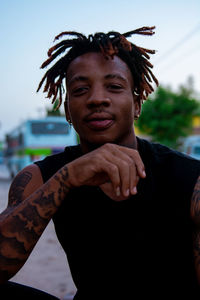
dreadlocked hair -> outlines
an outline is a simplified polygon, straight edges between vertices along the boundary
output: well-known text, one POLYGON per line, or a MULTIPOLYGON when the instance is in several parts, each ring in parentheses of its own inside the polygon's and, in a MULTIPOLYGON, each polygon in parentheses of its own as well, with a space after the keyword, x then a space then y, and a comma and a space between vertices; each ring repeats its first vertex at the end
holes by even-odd
POLYGON ((47 94, 47 98, 52 98, 52 103, 54 103, 59 93, 59 103, 57 107, 58 109, 62 102, 62 98, 64 91, 63 85, 62 83, 64 78, 66 78, 67 69, 71 61, 79 56, 89 52, 101 52, 106 59, 112 58, 116 55, 119 57, 128 65, 134 80, 134 88, 133 92, 138 96, 139 101, 146 100, 149 94, 154 91, 152 84, 152 79, 158 86, 158 81, 150 69, 154 67, 149 61, 150 57, 149 54, 155 54, 155 50, 151 50, 140 47, 128 41, 127 38, 135 34, 146 35, 153 35, 154 33, 155 26, 151 27, 144 27, 121 34, 119 32, 111 31, 106 34, 102 32, 95 33, 94 35, 91 34, 87 37, 79 32, 69 31, 63 32, 56 36, 54 40, 57 40, 64 36, 69 36, 69 39, 63 40, 48 50, 48 58, 41 66, 42 69, 49 65, 54 60, 68 49, 67 53, 62 56, 45 74, 39 84, 37 91, 39 91, 45 80, 46 80, 43 92, 47 94))

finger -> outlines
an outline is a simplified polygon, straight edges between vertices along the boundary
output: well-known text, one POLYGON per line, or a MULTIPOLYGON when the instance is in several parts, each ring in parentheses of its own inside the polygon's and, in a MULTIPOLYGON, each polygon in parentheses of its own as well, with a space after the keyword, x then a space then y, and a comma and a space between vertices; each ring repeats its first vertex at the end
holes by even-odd
POLYGON ((130 171, 130 194, 133 195, 137 194, 137 185, 139 181, 139 177, 140 178, 137 174, 134 178, 132 177, 133 171, 130 171))
MULTIPOLYGON (((121 185, 121 191, 124 196, 127 197, 131 194, 133 195, 137 193, 137 185, 139 181, 139 177, 144 178, 146 177, 144 165, 138 151, 134 149, 128 148, 123 146, 109 145, 109 151, 112 151, 113 156, 111 161, 115 161, 118 165, 120 171, 121 185), (123 166, 124 162, 128 164, 123 166)), ((108 155, 107 160, 111 157, 108 155)))
MULTIPOLYGON (((130 169, 131 171, 130 164, 126 161, 121 161, 119 168, 119 172, 121 181, 121 193, 124 195, 122 196, 128 197, 130 194, 130 169)), ((134 163, 130 163, 132 164, 134 163)))
POLYGON ((110 155, 110 153, 106 156, 106 160, 115 165, 116 166, 117 166, 120 178, 120 184, 119 189, 120 187, 120 192, 126 197, 130 195, 130 169, 132 173, 132 180, 134 177, 134 182, 136 182, 136 170, 134 162, 127 154, 122 153, 122 151, 118 149, 117 148, 114 152, 114 155, 110 155), (132 165, 132 168, 129 167, 132 165))
POLYGON ((144 164, 140 156, 138 151, 137 150, 125 147, 122 147, 124 152, 131 157, 135 164, 137 172, 139 176, 139 177, 144 178, 146 177, 145 168, 144 164))
POLYGON ((102 164, 102 171, 106 173, 112 184, 114 190, 117 196, 120 196, 121 192, 121 178, 119 169, 116 163, 111 162, 107 161, 104 161, 104 164, 102 164))
MULTIPOLYGON (((138 193, 136 187, 140 177, 144 178, 146 176, 145 174, 144 165, 137 150, 129 148, 122 146, 111 144, 106 144, 101 147, 100 151, 99 161, 103 158, 102 164, 103 166, 104 159, 108 162, 115 165, 117 167, 120 180, 119 186, 115 183, 119 180, 112 179, 113 184, 113 188, 115 189, 117 194, 119 194, 119 190, 126 197, 132 194, 138 193)), ((114 173, 110 173, 111 179, 114 173)), ((108 173, 110 171, 106 169, 108 173)))
POLYGON ((118 149, 115 149, 116 154, 117 152, 117 156, 125 160, 128 163, 129 173, 127 168, 126 173, 122 167, 120 174, 122 187, 121 188, 121 189, 124 196, 126 197, 130 195, 135 195, 137 192, 137 185, 139 181, 139 177, 144 178, 146 177, 145 168, 141 158, 138 151, 134 149, 127 148, 120 146, 122 148, 118 149))
POLYGON ((130 177, 129 181, 130 180, 129 184, 130 188, 130 194, 136 194, 137 192, 137 186, 139 179, 139 177, 137 173, 137 169, 135 163, 133 162, 129 167, 130 171, 128 172, 130 172, 129 179, 130 177))

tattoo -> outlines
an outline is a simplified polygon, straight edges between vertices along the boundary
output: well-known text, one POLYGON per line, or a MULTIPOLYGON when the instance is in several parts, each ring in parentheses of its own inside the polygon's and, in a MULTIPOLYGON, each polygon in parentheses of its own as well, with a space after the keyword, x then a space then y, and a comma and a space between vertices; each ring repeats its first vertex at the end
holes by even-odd
MULTIPOLYGON (((42 229, 46 226, 48 221, 47 218, 41 216, 38 212, 38 210, 36 206, 30 204, 26 204, 26 208, 21 210, 15 214, 13 214, 15 227, 13 229, 12 227, 12 232, 17 236, 22 238, 19 239, 27 239, 29 242, 34 241, 32 242, 37 241, 43 230, 40 229, 42 229)), ((43 198, 41 198, 40 201, 43 201, 43 198)))
POLYGON ((200 224, 200 175, 197 180, 196 185, 195 184, 194 190, 191 201, 191 212, 193 219, 194 217, 199 224, 200 224), (198 218, 199 218, 199 222, 198 222, 198 218))
POLYGON ((63 168, 58 171, 58 173, 59 175, 57 175, 54 176, 54 179, 59 182, 60 186, 59 190, 58 191, 58 199, 60 202, 61 198, 62 200, 63 194, 65 194, 69 191, 69 187, 66 184, 66 182, 69 176, 68 171, 68 170, 67 166, 64 166, 63 168), (61 181, 59 176, 60 175, 62 180, 63 181, 61 181))
POLYGON ((198 269, 200 265, 200 233, 197 229, 193 234, 193 243, 194 259, 196 268, 198 269))
POLYGON ((197 279, 200 283, 200 176, 197 180, 192 197, 191 202, 191 215, 194 222, 193 241, 193 246, 194 260, 196 271, 197 277, 197 279))
POLYGON ((193 247, 194 261, 197 277, 197 278, 200 283, 200 232, 197 228, 194 233, 193 231, 193 247))
POLYGON ((16 178, 12 184, 11 187, 9 195, 9 206, 13 206, 17 205, 22 201, 23 193, 25 188, 28 184, 32 178, 32 174, 30 172, 26 171, 25 172, 20 175, 22 176, 16 177, 16 178))
POLYGON ((57 207, 55 197, 55 193, 51 191, 47 190, 48 191, 44 191, 41 189, 36 192, 37 193, 37 197, 33 200, 33 205, 34 203, 40 216, 43 215, 44 218, 47 218, 52 215, 55 210, 57 207), (41 209, 44 212, 42 213, 41 214, 41 209))
MULTIPOLYGON (((68 170, 67 166, 64 166, 63 168, 58 171, 58 174, 60 175, 63 182, 64 184, 65 182, 68 178, 69 177, 68 170)), ((60 181, 60 179, 58 175, 55 174, 54 178, 59 181, 60 181)))
POLYGON ((0 278, 8 278, 13 275, 13 270, 18 270, 25 262, 34 246, 43 232, 52 216, 60 205, 69 189, 66 185, 66 181, 68 177, 68 171, 67 167, 64 167, 56 173, 52 178, 50 182, 46 182, 44 186, 31 195, 26 199, 24 199, 24 190, 31 180, 33 175, 27 171, 23 173, 13 181, 10 191, 8 208, 1 214, 0 219, 2 225, 0 228, 0 278))

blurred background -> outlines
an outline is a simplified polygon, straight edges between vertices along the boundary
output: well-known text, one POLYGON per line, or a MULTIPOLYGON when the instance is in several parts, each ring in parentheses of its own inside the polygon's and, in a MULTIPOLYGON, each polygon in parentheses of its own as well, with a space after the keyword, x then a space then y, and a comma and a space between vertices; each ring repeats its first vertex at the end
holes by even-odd
MULTIPOLYGON (((53 46, 54 37, 62 31, 77 31, 87 35, 99 31, 118 31, 122 33, 144 26, 156 26, 155 35, 150 37, 135 35, 130 41, 143 47, 156 50, 156 54, 151 56, 151 61, 154 66, 153 72, 160 82, 160 86, 144 105, 142 116, 136 123, 137 134, 165 144, 200 159, 200 58, 200 0, 170 0, 166 1, 154 0, 149 1, 129 0, 103 0, 99 1, 85 0, 72 1, 68 0, 1 0, 0 5, 0 36, 1 40, 0 53, 1 66, 0 91, 1 102, 0 115, 0 162, 2 166, 0 170, 0 179, 7 174, 10 179, 24 166, 34 160, 58 151, 67 144, 77 143, 77 137, 72 128, 68 128, 64 119, 62 106, 57 116, 52 111, 52 107, 48 100, 42 92, 36 93, 37 87, 45 71, 40 69, 41 64, 47 57, 47 50, 53 46), (5 162, 8 169, 2 169, 5 162)), ((1 185, 5 186, 4 180, 1 185)))
MULTIPOLYGON (((21 123, 29 119, 42 118, 46 115, 46 111, 51 106, 48 100, 42 92, 36 93, 39 82, 45 71, 40 69, 41 64, 47 57, 47 51, 53 44, 54 37, 62 31, 71 30, 77 31, 87 34, 102 31, 107 32, 113 30, 123 33, 144 26, 156 26, 155 35, 150 37, 136 35, 129 40, 143 47, 157 50, 156 54, 150 57, 154 67, 153 71, 159 81, 161 86, 167 89, 171 89, 174 93, 180 93, 180 85, 190 90, 189 96, 199 101, 200 87, 200 62, 199 58, 200 50, 200 4, 199 0, 186 1, 182 0, 156 1, 123 0, 97 1, 88 0, 84 1, 78 0, 74 1, 64 0, 33 0, 8 0, 0 2, 1 72, 0 88, 1 94, 0 125, 0 142, 5 141, 5 135, 9 133, 21 123)), ((197 117, 194 122, 196 127, 199 126, 197 117)), ((146 131, 141 133, 146 135, 146 131)))
POLYGON ((8 0, 0 2, 1 70, 0 90, 1 94, 0 127, 0 140, 4 139, 6 133, 8 133, 21 122, 30 118, 44 117, 49 101, 42 92, 36 93, 38 84, 45 71, 40 69, 41 64, 47 57, 47 51, 53 44, 54 37, 62 31, 73 30, 87 34, 102 31, 116 30, 122 33, 143 26, 156 26, 156 33, 153 37, 135 35, 131 41, 144 47, 157 50, 156 54, 152 56, 151 61, 154 65, 154 72, 161 84, 176 91, 180 85, 185 85, 189 78, 199 98, 200 88, 200 62, 199 58, 200 46, 200 2, 196 0, 187 1, 179 0, 159 1, 155 0, 149 1, 114 0, 106 1, 78 0, 74 1, 64 0, 33 0, 8 0))

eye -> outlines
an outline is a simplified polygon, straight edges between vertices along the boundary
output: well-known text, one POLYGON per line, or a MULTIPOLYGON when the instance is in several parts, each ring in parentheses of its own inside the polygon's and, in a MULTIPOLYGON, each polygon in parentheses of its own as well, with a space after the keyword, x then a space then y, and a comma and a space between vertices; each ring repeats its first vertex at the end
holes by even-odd
POLYGON ((121 91, 123 88, 124 87, 120 84, 109 84, 108 87, 108 89, 112 91, 117 92, 121 91))
POLYGON ((79 96, 84 94, 88 91, 88 87, 77 87, 79 88, 74 88, 72 91, 72 95, 75 96, 79 96))

